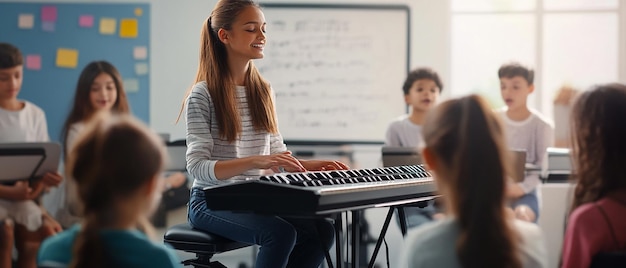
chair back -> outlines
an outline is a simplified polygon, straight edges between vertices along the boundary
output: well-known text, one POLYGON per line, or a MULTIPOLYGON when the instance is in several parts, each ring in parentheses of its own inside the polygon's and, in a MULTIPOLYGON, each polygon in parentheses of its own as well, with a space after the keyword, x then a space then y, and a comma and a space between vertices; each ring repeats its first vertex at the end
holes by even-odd
POLYGON ((612 252, 603 252, 596 254, 593 258, 591 263, 590 268, 616 268, 620 267, 621 268, 626 267, 626 251, 614 251, 612 252))

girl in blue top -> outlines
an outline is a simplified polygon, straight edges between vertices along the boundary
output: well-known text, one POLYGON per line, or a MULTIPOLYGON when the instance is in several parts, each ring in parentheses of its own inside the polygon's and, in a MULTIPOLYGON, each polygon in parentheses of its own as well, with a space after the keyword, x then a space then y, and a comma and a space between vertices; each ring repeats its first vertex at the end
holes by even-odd
POLYGON ((158 200, 159 178, 166 159, 166 153, 163 143, 158 136, 141 123, 127 115, 112 116, 104 112, 87 124, 69 153, 66 170, 78 183, 78 195, 84 206, 84 219, 81 224, 44 241, 38 255, 38 266, 50 266, 59 265, 73 267, 179 267, 180 265, 174 253, 163 245, 151 242, 146 235, 135 228, 145 222, 148 212, 152 211, 158 200))
POLYGON ((250 0, 219 0, 203 27, 201 39, 200 62, 195 84, 186 100, 187 142, 187 168, 194 181, 189 206, 189 222, 195 228, 220 235, 230 239, 261 246, 255 265, 256 268, 305 267, 318 267, 325 257, 324 253, 333 244, 333 226, 325 220, 297 219, 273 216, 209 210, 202 188, 220 184, 224 180, 234 180, 261 175, 262 170, 284 170, 288 172, 311 170, 336 169, 348 169, 341 162, 313 160, 298 160, 289 153, 278 130, 273 94, 268 82, 263 79, 251 60, 262 58, 266 39, 266 24, 264 16, 257 4, 250 0))

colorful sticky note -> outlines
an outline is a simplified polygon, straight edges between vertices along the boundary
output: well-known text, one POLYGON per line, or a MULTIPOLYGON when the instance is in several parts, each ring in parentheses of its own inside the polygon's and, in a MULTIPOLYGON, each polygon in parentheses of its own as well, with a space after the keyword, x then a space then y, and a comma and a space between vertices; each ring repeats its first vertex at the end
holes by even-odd
POLYGON ((136 63, 135 66, 135 71, 137 75, 145 75, 148 73, 149 67, 147 63, 136 63))
POLYGON ((121 38, 136 38, 138 34, 138 23, 137 19, 121 19, 120 22, 120 32, 119 34, 121 38))
POLYGON ((57 51, 56 62, 56 66, 66 68, 76 68, 78 64, 78 58, 79 52, 75 49, 59 48, 57 51))
POLYGON ((132 78, 128 79, 124 79, 123 81, 124 89, 127 93, 135 93, 139 91, 139 82, 137 79, 133 79, 132 78))
POLYGON ((135 46, 133 52, 134 59, 140 60, 148 58, 147 57, 147 48, 144 46, 135 46))
POLYGON ((26 69, 33 70, 40 70, 41 68, 41 57, 40 55, 36 55, 32 54, 34 55, 26 55, 26 69))
POLYGON ((41 20, 44 21, 51 22, 55 22, 57 19, 57 7, 55 6, 43 6, 41 10, 41 20))
POLYGON ((115 18, 101 18, 100 20, 100 24, 99 29, 100 33, 104 35, 110 35, 115 34, 116 30, 116 26, 117 22, 115 18))
POLYGON ((55 22, 45 21, 43 22, 42 23, 42 30, 48 32, 54 32, 55 30, 55 22))
POLYGON ((34 26, 34 15, 32 14, 19 14, 18 19, 18 28, 21 29, 32 29, 34 26))
POLYGON ((142 16, 143 12, 142 8, 137 8, 134 10, 134 14, 137 16, 142 16))
POLYGON ((93 27, 94 21, 94 17, 91 15, 80 15, 79 18, 79 25, 80 27, 89 28, 93 27))

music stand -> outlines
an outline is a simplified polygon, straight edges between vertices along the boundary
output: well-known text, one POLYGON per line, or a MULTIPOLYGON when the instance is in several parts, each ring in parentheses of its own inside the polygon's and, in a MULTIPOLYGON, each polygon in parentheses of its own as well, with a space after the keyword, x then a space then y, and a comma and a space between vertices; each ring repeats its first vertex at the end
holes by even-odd
POLYGON ((383 146, 381 150, 382 160, 384 167, 401 166, 406 165, 413 165, 424 164, 418 148, 416 147, 403 147, 387 146, 383 146))
POLYGON ((59 143, 46 142, 44 143, 0 143, 0 170, 3 170, 0 174, 0 183, 9 183, 21 180, 27 180, 31 181, 39 179, 48 172, 57 172, 60 158, 61 147, 59 143))
POLYGON ((167 173, 176 172, 180 172, 187 173, 186 164, 186 153, 187 147, 184 139, 172 142, 166 142, 166 148, 169 159, 168 163, 166 165, 165 169, 167 173))

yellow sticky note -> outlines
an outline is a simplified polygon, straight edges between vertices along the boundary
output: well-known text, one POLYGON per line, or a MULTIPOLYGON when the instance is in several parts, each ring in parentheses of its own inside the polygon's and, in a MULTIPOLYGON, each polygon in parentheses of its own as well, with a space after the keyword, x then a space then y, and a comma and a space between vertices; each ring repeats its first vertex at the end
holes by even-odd
POLYGON ((142 16, 143 12, 142 8, 137 8, 134 10, 134 14, 137 16, 142 16))
POLYGON ((56 63, 57 68, 58 67, 69 68, 76 68, 78 64, 78 56, 79 52, 75 49, 60 48, 57 50, 56 63))
POLYGON ((115 18, 104 18, 104 17, 100 19, 100 25, 99 29, 101 34, 106 35, 111 35, 115 34, 116 30, 116 26, 117 22, 115 18))
POLYGON ((120 30, 119 34, 121 38, 136 38, 138 34, 138 23, 137 19, 121 19, 120 22, 120 30))

